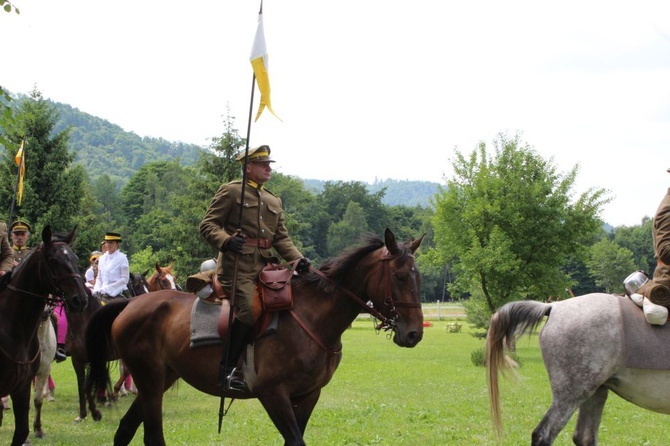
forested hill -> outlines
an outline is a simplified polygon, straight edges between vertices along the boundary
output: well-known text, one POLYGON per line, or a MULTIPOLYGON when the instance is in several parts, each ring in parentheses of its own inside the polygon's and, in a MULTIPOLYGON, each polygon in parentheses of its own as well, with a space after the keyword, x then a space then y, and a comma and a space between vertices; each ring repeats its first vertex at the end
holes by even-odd
MULTIPOLYGON (((86 113, 67 104, 49 101, 56 109, 60 117, 55 130, 60 131, 70 126, 70 147, 76 155, 75 161, 83 165, 91 178, 95 179, 103 174, 108 174, 117 186, 122 187, 142 165, 154 161, 181 159, 182 165, 193 165, 204 148, 196 145, 169 141, 159 138, 141 137, 134 133, 124 131, 121 127, 106 120, 86 113)), ((425 181, 414 181, 386 179, 366 184, 371 193, 375 193, 386 187, 386 191, 382 201, 389 206, 400 205, 429 207, 431 199, 438 190, 438 184, 425 181)), ((322 191, 325 181, 312 179, 303 179, 307 189, 316 192, 322 191)))
POLYGON ((116 185, 123 186, 141 166, 149 162, 156 161, 173 160, 179 158, 184 165, 191 165, 197 160, 202 149, 200 146, 178 142, 170 142, 161 138, 141 137, 134 133, 124 131, 120 126, 113 124, 108 121, 91 115, 65 104, 48 101, 54 105, 60 116, 55 131, 59 132, 70 126, 70 147, 76 155, 75 162, 82 164, 93 179, 103 174, 109 175, 116 185))

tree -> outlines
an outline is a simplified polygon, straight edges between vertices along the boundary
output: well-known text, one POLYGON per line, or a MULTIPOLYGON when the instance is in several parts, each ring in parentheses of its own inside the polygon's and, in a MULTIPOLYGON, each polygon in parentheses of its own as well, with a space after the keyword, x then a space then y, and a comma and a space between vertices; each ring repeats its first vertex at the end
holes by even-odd
POLYGON ((629 249, 621 247, 611 240, 604 239, 590 247, 590 254, 587 259, 586 264, 591 275, 595 280, 596 285, 602 288, 605 293, 624 292, 623 281, 629 274, 635 270, 635 264, 633 260, 633 254, 629 249))
POLYGON ((364 211, 361 205, 351 200, 348 205, 343 217, 341 221, 334 223, 329 227, 327 240, 328 246, 329 253, 337 253, 354 244, 362 234, 368 233, 368 227, 364 211))
POLYGON ((225 119, 225 130, 222 136, 212 138, 212 144, 210 147, 211 152, 204 152, 200 161, 201 170, 206 174, 211 176, 218 182, 227 183, 241 176, 240 164, 235 159, 241 148, 245 146, 246 139, 240 137, 238 132, 234 125, 234 117, 231 116, 229 106, 228 113, 225 119))
POLYGON ((25 173, 22 204, 16 206, 14 215, 28 219, 33 225, 35 233, 48 223, 56 231, 70 230, 74 226, 75 218, 81 210, 82 189, 86 177, 84 169, 78 165, 73 165, 74 156, 68 149, 68 131, 53 132, 58 116, 53 107, 44 99, 39 91, 34 88, 29 97, 21 99, 18 105, 16 115, 16 126, 6 130, 8 140, 14 143, 5 147, 6 155, 2 168, 3 172, 0 181, 0 199, 9 205, 14 195, 17 168, 13 158, 22 140, 25 140, 24 151, 26 169, 25 173))
POLYGON ((511 139, 502 134, 494 141, 495 153, 491 160, 483 142, 467 158, 457 150, 453 165, 454 175, 436 196, 436 211, 433 220, 437 257, 442 265, 452 261, 456 279, 449 288, 452 293, 472 293, 472 299, 483 299, 482 303, 475 306, 486 310, 490 314, 507 301, 525 299, 543 299, 562 292, 571 285, 570 278, 561 270, 570 255, 584 255, 583 243, 599 229, 600 223, 597 217, 601 206, 608 201, 603 190, 591 190, 579 196, 575 202, 570 201, 577 172, 576 166, 565 175, 558 174, 554 166, 537 155, 531 147, 522 144, 518 136, 511 139))
POLYGON ((620 246, 626 248, 632 252, 635 265, 634 269, 642 269, 652 276, 656 267, 656 263, 652 233, 652 228, 653 220, 648 217, 644 217, 640 226, 626 227, 619 227, 615 228, 613 241, 620 246))

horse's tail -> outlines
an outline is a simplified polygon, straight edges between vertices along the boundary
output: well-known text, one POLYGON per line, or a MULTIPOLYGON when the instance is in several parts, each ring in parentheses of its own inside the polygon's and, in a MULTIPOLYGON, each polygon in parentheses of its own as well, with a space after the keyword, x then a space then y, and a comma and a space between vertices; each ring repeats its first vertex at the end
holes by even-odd
POLYGON ((115 358, 115 353, 111 338, 111 330, 113 322, 129 303, 129 299, 118 299, 110 302, 94 312, 86 328, 86 346, 88 361, 85 385, 86 393, 90 401, 94 399, 98 391, 111 390, 111 382, 107 365, 109 361, 115 358))
POLYGON ((497 436, 502 437, 502 423, 500 413, 500 409, 498 375, 500 371, 514 370, 517 364, 505 354, 505 349, 513 350, 515 340, 526 332, 535 329, 545 317, 549 315, 551 308, 549 304, 533 301, 520 301, 509 303, 500 308, 491 318, 486 343, 487 377, 491 414, 497 436))

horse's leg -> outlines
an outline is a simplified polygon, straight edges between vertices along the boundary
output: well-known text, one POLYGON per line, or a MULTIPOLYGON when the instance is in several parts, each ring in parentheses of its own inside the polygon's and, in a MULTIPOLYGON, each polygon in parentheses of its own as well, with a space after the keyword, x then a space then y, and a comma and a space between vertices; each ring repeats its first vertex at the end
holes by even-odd
POLYGON ((294 400, 293 403, 294 411, 299 428, 303 435, 314 408, 319 400, 321 389, 317 389, 317 390, 298 400, 294 400))
POLYGON ((41 411, 43 403, 45 391, 45 388, 48 388, 48 378, 50 370, 50 365, 45 372, 42 368, 41 364, 39 372, 36 378, 35 388, 33 402, 35 409, 35 416, 33 426, 33 430, 36 438, 44 438, 44 433, 42 429, 41 416, 41 411))
MULTIPOLYGON (((80 355, 73 353, 71 357, 73 367, 76 375, 79 401, 79 414, 74 421, 79 422, 83 420, 87 417, 86 397, 85 390, 85 362, 78 356, 80 355)), ((94 411, 97 411, 94 401, 89 403, 91 412, 95 420, 98 421, 100 420, 95 418, 94 411)))
POLYGON ((118 427, 114 436, 114 446, 126 446, 130 444, 142 422, 142 408, 141 397, 137 397, 131 404, 129 408, 121 419, 119 423, 118 427))
MULTIPOLYGON (((302 434, 305 426, 300 426, 292 403, 289 397, 284 393, 277 392, 273 395, 269 394, 262 396, 259 395, 259 399, 277 429, 278 429, 285 441, 285 446, 305 446, 302 434)), ((309 415, 302 422, 306 425, 309 415)), ((307 412, 311 412, 311 409, 307 412)))
POLYGON ((552 445, 556 437, 565 426, 579 405, 579 403, 572 401, 568 402, 562 401, 554 395, 553 400, 548 410, 541 421, 532 433, 532 437, 531 446, 548 446, 552 445))
POLYGON ((598 436, 598 430, 602 417, 604 408, 609 392, 605 386, 600 386, 592 397, 588 399, 580 406, 576 426, 573 435, 573 441, 576 446, 593 446, 597 445, 598 436))
POLYGON ((18 390, 11 394, 12 403, 12 407, 15 419, 15 429, 12 441, 11 446, 21 446, 28 441, 29 429, 29 416, 31 389, 31 380, 26 380, 25 384, 18 390))

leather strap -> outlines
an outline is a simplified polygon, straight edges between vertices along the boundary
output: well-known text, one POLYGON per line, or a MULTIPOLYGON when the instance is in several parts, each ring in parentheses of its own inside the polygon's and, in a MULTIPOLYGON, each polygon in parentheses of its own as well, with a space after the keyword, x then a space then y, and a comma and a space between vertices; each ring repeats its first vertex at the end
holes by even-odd
POLYGON ((257 247, 263 249, 270 249, 272 246, 271 240, 267 239, 245 238, 245 240, 244 244, 248 246, 252 246, 257 247))

